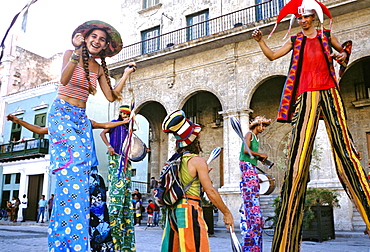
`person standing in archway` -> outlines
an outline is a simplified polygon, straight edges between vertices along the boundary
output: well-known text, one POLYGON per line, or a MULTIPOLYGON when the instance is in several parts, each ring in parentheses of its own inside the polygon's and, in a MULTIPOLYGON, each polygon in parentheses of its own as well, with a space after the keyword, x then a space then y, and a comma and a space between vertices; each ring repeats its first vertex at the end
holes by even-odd
POLYGON ((54 198, 54 194, 51 194, 51 195, 48 201, 48 210, 49 216, 48 214, 49 221, 51 216, 53 206, 54 198))
POLYGON ((354 147, 347 125, 344 105, 338 89, 338 84, 333 65, 334 59, 343 65, 347 64, 351 51, 351 42, 349 41, 341 45, 338 40, 330 30, 324 29, 323 25, 317 30, 314 26, 314 22, 317 17, 322 25, 324 13, 331 18, 329 10, 322 4, 314 0, 291 0, 280 12, 276 24, 289 13, 293 15, 292 22, 296 16, 302 31, 290 38, 280 49, 273 51, 266 45, 262 38, 262 33, 257 28, 252 35, 258 43, 262 51, 268 59, 274 60, 286 55, 289 51, 293 50, 291 65, 283 93, 277 120, 281 122, 291 122, 293 127, 288 157, 288 165, 282 190, 280 205, 281 209, 278 219, 272 246, 272 251, 299 251, 301 238, 305 194, 309 177, 309 169, 314 141, 320 117, 324 119, 328 135, 331 142, 336 169, 341 183, 363 218, 367 226, 367 230, 370 230, 370 186, 366 179, 366 174, 361 166, 359 156, 354 147), (333 53, 333 48, 340 53, 333 53))

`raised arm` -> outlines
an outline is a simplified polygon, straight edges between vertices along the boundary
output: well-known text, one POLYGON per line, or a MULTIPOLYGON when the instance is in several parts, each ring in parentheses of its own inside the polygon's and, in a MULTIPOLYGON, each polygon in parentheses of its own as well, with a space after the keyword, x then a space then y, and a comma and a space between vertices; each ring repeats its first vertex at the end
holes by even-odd
POLYGON ((262 37, 264 37, 263 36, 262 32, 258 29, 255 29, 252 34, 253 38, 257 41, 262 51, 267 58, 271 61, 272 61, 281 57, 287 54, 292 48, 292 43, 290 39, 286 41, 282 47, 275 51, 273 51, 267 46, 262 37))
POLYGON ((125 118, 123 121, 109 122, 102 122, 104 123, 97 122, 93 120, 90 120, 92 124, 93 129, 108 129, 116 127, 120 125, 126 124, 128 123, 130 119, 129 118, 125 118))
POLYGON ((36 125, 30 124, 22 120, 11 114, 7 115, 7 120, 10 121, 11 121, 20 125, 35 133, 40 134, 48 134, 48 128, 44 127, 41 127, 36 125))
POLYGON ((199 179, 204 191, 207 195, 210 200, 224 215, 224 222, 227 227, 231 226, 234 231, 234 220, 232 215, 230 211, 223 201, 217 190, 213 186, 211 180, 209 176, 209 171, 208 166, 204 158, 200 157, 192 157, 188 162, 188 170, 196 170, 199 179))
MULTIPOLYGON (((133 62, 131 62, 125 70, 122 77, 118 83, 113 89, 115 91, 119 93, 121 93, 126 82, 126 81, 129 77, 129 76, 132 72, 136 71, 136 64, 133 62)), ((110 87, 107 82, 105 74, 102 74, 99 78, 99 84, 104 94, 108 101, 112 102, 116 100, 115 99, 112 94, 112 91, 110 87)), ((103 69, 101 66, 101 71, 103 71, 103 69)))
POLYGON ((68 84, 70 80, 77 65, 76 63, 72 63, 70 60, 70 58, 73 52, 72 50, 68 50, 64 53, 63 60, 63 64, 62 69, 61 76, 60 80, 61 84, 66 85, 68 84))
POLYGON ((72 40, 72 44, 76 46, 76 48, 80 48, 73 51, 71 50, 67 50, 64 55, 63 57, 63 61, 61 77, 60 82, 61 80, 61 84, 66 85, 68 84, 73 74, 74 70, 78 63, 78 61, 73 63, 70 59, 73 52, 76 55, 81 57, 82 53, 82 48, 81 46, 84 41, 84 36, 80 33, 76 33, 72 40))

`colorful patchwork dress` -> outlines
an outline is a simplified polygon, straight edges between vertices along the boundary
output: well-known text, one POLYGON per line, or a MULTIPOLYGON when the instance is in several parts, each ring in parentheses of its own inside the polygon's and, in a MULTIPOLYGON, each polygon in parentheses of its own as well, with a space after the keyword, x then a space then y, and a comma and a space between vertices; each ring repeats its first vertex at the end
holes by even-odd
POLYGON ((120 176, 120 163, 123 162, 122 158, 122 144, 127 136, 128 132, 124 125, 120 125, 109 130, 110 144, 118 155, 108 155, 109 167, 109 173, 108 177, 109 187, 109 214, 111 229, 111 233, 113 240, 115 252, 123 252, 136 251, 134 229, 134 218, 131 189, 131 183, 132 167, 129 161, 125 171, 122 169, 120 176))
MULTIPOLYGON (((162 237, 162 241, 161 252, 192 252, 196 251, 203 252, 209 252, 210 250, 208 235, 208 229, 203 216, 203 210, 201 206, 201 194, 199 177, 197 178, 186 192, 186 198, 181 199, 172 209, 168 209, 165 226, 162 237)), ((180 171, 181 175, 181 183, 186 186, 193 178, 188 171, 187 166, 188 161, 193 157, 199 156, 195 154, 185 153, 182 158, 180 171)))

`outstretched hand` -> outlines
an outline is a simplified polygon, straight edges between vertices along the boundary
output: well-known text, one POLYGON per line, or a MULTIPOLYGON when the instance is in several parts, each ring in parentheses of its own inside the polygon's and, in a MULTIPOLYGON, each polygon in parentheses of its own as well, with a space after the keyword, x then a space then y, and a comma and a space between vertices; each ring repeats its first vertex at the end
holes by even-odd
POLYGON ((262 32, 257 28, 256 28, 252 33, 253 38, 258 42, 260 42, 263 36, 262 32))
POLYGON ((10 114, 8 115, 7 116, 7 120, 10 121, 14 122, 15 123, 19 123, 17 122, 19 119, 17 117, 11 114, 10 114))

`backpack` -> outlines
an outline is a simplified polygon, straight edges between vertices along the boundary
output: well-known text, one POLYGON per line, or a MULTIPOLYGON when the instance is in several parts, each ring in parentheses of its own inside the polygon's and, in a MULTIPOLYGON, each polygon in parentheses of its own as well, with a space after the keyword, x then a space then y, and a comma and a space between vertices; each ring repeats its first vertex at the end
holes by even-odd
POLYGON ((153 192, 153 196, 156 204, 161 207, 170 207, 176 204, 185 194, 185 193, 190 187, 193 182, 198 177, 196 177, 186 185, 184 186, 181 184, 180 173, 181 160, 184 153, 175 153, 165 164, 160 174, 160 179, 158 187, 154 188, 153 192))
POLYGON ((147 207, 147 212, 148 214, 152 214, 153 213, 153 209, 149 204, 147 207))

